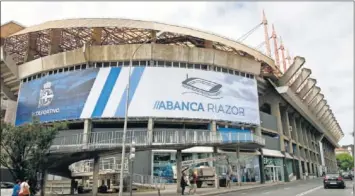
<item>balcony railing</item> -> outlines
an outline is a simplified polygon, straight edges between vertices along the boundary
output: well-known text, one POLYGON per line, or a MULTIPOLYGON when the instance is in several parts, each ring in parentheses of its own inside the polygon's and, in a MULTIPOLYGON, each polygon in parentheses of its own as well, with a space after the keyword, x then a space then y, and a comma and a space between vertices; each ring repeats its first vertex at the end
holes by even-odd
MULTIPOLYGON (((249 133, 221 132, 216 132, 201 130, 156 130, 152 132, 144 130, 135 131, 133 130, 128 130, 126 136, 126 145, 129 146, 132 139, 136 148, 151 147, 156 148, 182 145, 189 146, 207 145, 208 146, 233 144, 254 143, 261 145, 265 145, 265 141, 262 137, 249 133)), ((69 136, 57 137, 50 148, 51 152, 60 151, 71 151, 87 149, 113 148, 122 147, 123 131, 110 131, 106 132, 93 132, 89 134, 76 134, 69 136)))

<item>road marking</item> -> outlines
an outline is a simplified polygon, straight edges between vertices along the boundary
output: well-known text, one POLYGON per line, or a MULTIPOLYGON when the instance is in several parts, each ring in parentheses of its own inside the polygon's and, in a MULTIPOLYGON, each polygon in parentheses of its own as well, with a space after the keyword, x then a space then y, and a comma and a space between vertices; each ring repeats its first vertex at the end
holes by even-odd
POLYGON ((285 188, 283 189, 286 190, 290 189, 291 188, 287 187, 285 188))
POLYGON ((316 187, 307 191, 297 194, 296 196, 303 196, 317 190, 323 187, 324 186, 319 186, 317 187, 316 187))
POLYGON ((271 192, 264 192, 266 193, 262 193, 265 194, 269 194, 271 192))
POLYGON ((245 195, 247 193, 242 193, 240 194, 245 195))

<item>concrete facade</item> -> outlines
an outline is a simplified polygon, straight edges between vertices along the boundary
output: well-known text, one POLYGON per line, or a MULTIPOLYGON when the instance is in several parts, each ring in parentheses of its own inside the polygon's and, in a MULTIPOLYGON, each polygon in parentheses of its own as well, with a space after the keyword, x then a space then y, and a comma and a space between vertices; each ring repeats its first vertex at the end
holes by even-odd
MULTIPOLYGON (((285 181, 291 181, 293 176, 299 179, 319 175, 324 171, 336 171, 337 169, 334 149, 337 147, 337 143, 342 136, 342 132, 325 100, 320 88, 316 86, 316 80, 311 78, 311 70, 302 67, 304 63, 304 58, 296 58, 294 63, 283 76, 278 73, 273 60, 247 47, 243 48, 239 43, 230 44, 229 47, 235 47, 233 52, 218 49, 215 36, 208 41, 206 36, 202 47, 195 47, 165 44, 159 44, 158 39, 151 43, 142 45, 135 55, 132 61, 144 61, 152 63, 159 61, 176 62, 182 62, 195 65, 206 65, 206 71, 216 71, 228 73, 238 73, 242 75, 249 75, 258 80, 259 99, 261 126, 257 127, 251 127, 240 125, 241 129, 248 128, 266 140, 266 145, 262 148, 252 150, 260 152, 260 162, 261 183, 265 183, 264 158, 279 158, 282 163, 281 169, 283 174, 281 178, 285 181), (267 77, 262 70, 266 65, 274 69, 272 77, 267 77), (271 153, 274 151, 280 153, 279 155, 271 153)), ((125 62, 129 60, 133 52, 138 48, 139 44, 104 45, 101 34, 104 30, 100 27, 93 27, 92 43, 74 47, 69 50, 62 52, 60 47, 63 24, 60 28, 52 29, 49 36, 51 41, 48 54, 37 58, 30 46, 36 44, 36 32, 27 29, 24 33, 28 33, 28 44, 26 48, 26 54, 23 62, 15 66, 12 62, 13 55, 4 49, 2 63, 8 68, 0 74, 5 77, 6 81, 2 82, 8 90, 6 98, 15 100, 9 103, 5 115, 5 120, 11 123, 15 121, 16 100, 20 81, 26 82, 55 73, 99 67, 98 64, 111 66, 110 62, 125 62)), ((209 125, 211 131, 217 131, 217 126, 223 126, 228 127, 229 122, 203 121, 196 121, 185 119, 174 119, 174 121, 163 119, 150 118, 144 119, 143 128, 152 134, 156 124, 164 122, 166 124, 181 123, 199 125, 209 125)), ((83 128, 75 128, 62 132, 63 135, 69 135, 75 132, 84 133, 83 143, 88 143, 90 133, 97 131, 107 131, 114 128, 96 127, 95 124, 105 122, 106 124, 122 122, 122 119, 98 120, 86 119, 77 123, 83 128)), ((140 162, 133 163, 136 170, 152 175, 150 159, 145 163, 139 163, 152 156, 151 151, 139 157, 140 162), (143 164, 149 165, 149 169, 141 166, 143 164)), ((179 182, 181 173, 181 148, 176 151, 177 182, 179 182)), ((101 157, 94 157, 93 176, 94 181, 98 181, 99 175, 99 161, 101 157)), ((239 161, 241 149, 233 149, 239 161)), ((214 147, 211 156, 216 154, 220 149, 214 147)), ((93 189, 93 194, 97 194, 97 182, 93 189)), ((221 38, 220 41, 226 44, 232 42, 221 38)), ((238 172, 238 182, 242 180, 238 172)), ((131 120, 132 124, 140 119, 131 120)), ((155 37, 155 31, 150 35, 155 37)), ((237 168, 241 166, 238 161, 237 168)), ((201 34, 195 33, 195 37, 201 34)), ((192 69, 198 67, 193 65, 192 69)), ((173 32, 174 28, 169 30, 173 32)))

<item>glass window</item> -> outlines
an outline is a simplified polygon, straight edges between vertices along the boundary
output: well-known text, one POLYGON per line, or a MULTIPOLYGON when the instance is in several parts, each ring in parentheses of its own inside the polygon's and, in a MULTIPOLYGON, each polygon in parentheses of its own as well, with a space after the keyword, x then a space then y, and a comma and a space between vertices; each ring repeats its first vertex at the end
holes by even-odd
POLYGON ((194 68, 194 65, 189 63, 187 68, 192 69, 194 68))
POLYGON ((118 63, 119 62, 110 62, 110 66, 113 67, 117 67, 118 63))
POLYGON ((201 69, 203 70, 207 70, 208 69, 208 65, 201 65, 201 69))
POLYGON ((171 67, 172 66, 172 62, 168 61, 166 62, 165 63, 166 68, 167 67, 171 67))
POLYGON ((81 66, 82 65, 76 65, 75 68, 75 70, 80 70, 81 66))
POLYGON ((179 62, 173 62, 173 67, 179 67, 179 62))
POLYGON ((140 61, 139 64, 139 66, 147 66, 148 62, 147 64, 147 61, 140 61))
POLYGON ((180 68, 186 68, 186 63, 180 63, 180 68))
POLYGON ((133 61, 132 64, 132 66, 139 66, 139 61, 133 61))

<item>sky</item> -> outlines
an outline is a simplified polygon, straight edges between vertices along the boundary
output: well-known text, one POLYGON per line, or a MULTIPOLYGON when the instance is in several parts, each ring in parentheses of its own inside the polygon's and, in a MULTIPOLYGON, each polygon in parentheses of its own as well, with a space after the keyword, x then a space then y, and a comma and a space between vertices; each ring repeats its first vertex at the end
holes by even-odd
MULTIPOLYGON (((13 20, 23 25, 28 26, 42 23, 49 20, 57 20, 71 18, 124 18, 154 21, 196 28, 205 31, 231 38, 236 40, 260 23, 262 19, 262 10, 265 10, 269 24, 274 24, 277 34, 282 37, 285 46, 290 52, 291 56, 302 56, 306 58, 305 67, 312 69, 312 77, 317 79, 317 83, 336 117, 345 135, 339 144, 353 144, 353 138, 349 135, 354 129, 354 103, 353 99, 354 89, 354 58, 354 39, 353 2, 228 2, 189 2, 133 2, 21 2, 1 2, 1 24, 13 20)), ((263 28, 259 28, 243 42, 249 45, 256 46, 263 42, 263 28)))

